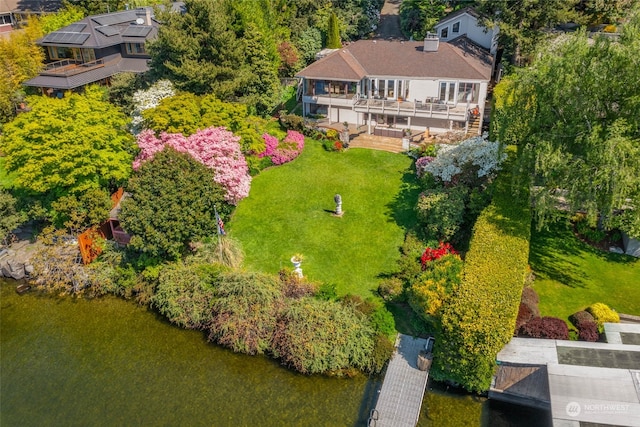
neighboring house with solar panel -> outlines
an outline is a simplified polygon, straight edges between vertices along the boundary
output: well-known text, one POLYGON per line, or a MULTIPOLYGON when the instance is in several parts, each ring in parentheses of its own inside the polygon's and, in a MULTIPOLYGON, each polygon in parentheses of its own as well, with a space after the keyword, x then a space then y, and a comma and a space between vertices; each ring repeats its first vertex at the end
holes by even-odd
POLYGON ((17 28, 31 15, 39 15, 56 12, 60 9, 63 0, 0 0, 0 34, 8 33, 17 28))
POLYGON ((150 59, 145 46, 146 41, 156 37, 160 23, 154 19, 153 8, 147 7, 99 15, 90 16, 51 33, 38 40, 37 44, 45 49, 47 61, 44 69, 38 76, 25 82, 24 85, 41 88, 44 94, 62 96, 63 91, 76 89, 91 83, 108 84, 113 75, 123 72, 141 73, 148 70, 148 60, 150 59))
POLYGON ((321 58, 296 74, 302 80, 299 90, 303 105, 303 115, 326 117, 330 123, 346 122, 357 127, 366 127, 368 133, 384 136, 401 137, 404 129, 421 132, 441 133, 451 130, 462 130, 479 135, 485 112, 485 101, 493 73, 497 47, 498 28, 486 29, 481 25, 478 14, 471 9, 464 9, 446 17, 436 25, 437 33, 428 35, 424 41, 359 40, 321 58))

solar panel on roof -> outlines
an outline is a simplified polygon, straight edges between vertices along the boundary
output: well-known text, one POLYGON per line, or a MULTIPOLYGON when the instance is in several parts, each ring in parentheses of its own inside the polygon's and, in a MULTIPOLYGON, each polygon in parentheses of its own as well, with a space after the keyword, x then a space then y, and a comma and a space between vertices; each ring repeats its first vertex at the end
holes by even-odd
POLYGON ((99 26, 101 27, 96 27, 96 31, 97 31, 104 35, 108 37, 115 35, 119 33, 119 29, 117 27, 105 26, 99 26))
POLYGON ((123 36, 136 37, 145 37, 150 32, 152 27, 148 26, 130 25, 130 26, 126 28, 122 34, 123 36))
POLYGON ((91 18, 95 22, 102 26, 120 24, 128 22, 135 21, 136 17, 135 11, 123 11, 125 12, 114 13, 106 15, 99 16, 91 18))
POLYGON ((81 44, 88 39, 90 35, 81 33, 56 31, 47 35, 43 41, 49 43, 72 44, 81 44))
POLYGON ((64 28, 64 31, 71 32, 80 32, 85 28, 87 24, 85 23, 74 23, 64 28))

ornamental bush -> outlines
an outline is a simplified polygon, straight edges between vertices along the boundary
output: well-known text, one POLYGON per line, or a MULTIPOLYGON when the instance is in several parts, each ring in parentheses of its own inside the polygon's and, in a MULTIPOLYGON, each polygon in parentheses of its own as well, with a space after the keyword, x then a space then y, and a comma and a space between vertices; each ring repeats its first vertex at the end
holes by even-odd
POLYGON ((457 233, 464 219, 466 189, 458 187, 451 188, 437 188, 427 190, 420 194, 416 209, 418 219, 428 239, 432 239, 448 241, 457 233))
POLYGON ((219 283, 223 268, 207 264, 191 265, 178 262, 167 265, 161 270, 157 284, 156 291, 151 300, 153 306, 171 322, 181 327, 189 329, 201 329, 210 324, 212 317, 211 311, 215 286, 219 283))
POLYGON ((371 369, 375 338, 374 332, 365 316, 350 307, 329 301, 312 298, 303 298, 298 300, 291 300, 279 319, 274 340, 274 354, 280 357, 283 363, 294 368, 300 372, 309 374, 327 372, 333 372, 352 367, 363 369, 371 369))
POLYGON ((594 317, 588 312, 583 310, 572 314, 569 318, 570 322, 578 329, 580 329, 582 324, 589 322, 596 323, 594 317))
POLYGON ((181 134, 162 133, 158 139, 152 130, 145 130, 138 135, 137 142, 141 151, 133 163, 134 169, 138 169, 142 163, 149 160, 166 146, 170 146, 179 152, 187 153, 199 162, 214 171, 214 181, 222 186, 226 191, 225 199, 228 203, 235 205, 249 194, 251 180, 246 160, 240 149, 239 138, 224 128, 216 128, 210 127, 186 137, 181 134))
POLYGON ((541 318, 535 318, 526 323, 521 329, 521 334, 528 337, 537 338, 568 340, 569 338, 569 331, 566 322, 561 319, 553 317, 543 317, 541 318))
POLYGON ((416 279, 408 289, 408 301, 414 312, 428 322, 435 326, 439 326, 442 309, 447 303, 448 305, 450 296, 456 291, 462 280, 462 270, 463 262, 457 254, 449 253, 441 256, 433 260, 426 262, 424 271, 416 279))
POLYGON ((448 183, 456 180, 472 187, 477 186, 478 179, 491 179, 500 168, 500 164, 506 159, 506 153, 501 151, 499 143, 488 141, 486 133, 484 135, 471 138, 454 145, 439 145, 438 153, 434 160, 425 165, 423 169, 442 181, 448 183))
POLYGON ((619 315, 613 310, 606 305, 602 303, 594 303, 586 309, 594 318, 598 325, 599 330, 603 330, 604 323, 619 323, 620 319, 619 315))
POLYGON ((133 108, 131 126, 132 132, 135 136, 142 130, 142 126, 144 119, 142 113, 147 110, 155 108, 159 106, 161 100, 175 95, 175 91, 171 81, 164 79, 157 81, 147 89, 134 92, 133 97, 133 108))
POLYGON ((488 390, 494 370, 497 354, 512 337, 528 264, 531 218, 526 188, 521 188, 521 197, 515 197, 511 190, 511 177, 507 174, 502 174, 497 181, 493 201, 480 215, 474 227, 469 249, 466 255, 462 273, 463 281, 442 309, 441 321, 442 329, 437 335, 431 372, 435 380, 455 382, 471 392, 482 392, 488 390))
POLYGON ((600 336, 598 332, 598 326, 596 322, 592 321, 585 321, 580 324, 581 325, 578 329, 578 338, 583 341, 594 342, 598 341, 600 336))
POLYGON ((529 305, 521 302, 519 308, 515 326, 515 334, 527 323, 534 318, 539 317, 539 315, 537 316, 529 305))
POLYGON ((276 277, 257 273, 247 273, 235 271, 224 274, 220 283, 215 290, 215 297, 209 339, 230 348, 234 351, 250 354, 263 354, 271 349, 276 326, 276 320, 283 304, 283 296, 281 286, 276 277))

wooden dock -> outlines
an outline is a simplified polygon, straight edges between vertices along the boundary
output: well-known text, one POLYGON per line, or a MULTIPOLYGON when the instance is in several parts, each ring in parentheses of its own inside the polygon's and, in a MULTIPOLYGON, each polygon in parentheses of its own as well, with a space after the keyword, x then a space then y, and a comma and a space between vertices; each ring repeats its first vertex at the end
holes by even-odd
POLYGON ((396 349, 387 369, 381 390, 380 390, 375 409, 372 410, 368 425, 372 427, 416 427, 428 379, 428 370, 419 370, 418 365, 418 357, 421 351, 424 351, 427 344, 427 340, 406 335, 398 334, 396 349))

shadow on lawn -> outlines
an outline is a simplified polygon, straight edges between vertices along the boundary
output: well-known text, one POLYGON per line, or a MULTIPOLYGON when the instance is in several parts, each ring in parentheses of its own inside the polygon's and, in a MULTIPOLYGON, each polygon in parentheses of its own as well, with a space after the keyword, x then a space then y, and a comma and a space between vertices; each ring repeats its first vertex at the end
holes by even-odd
POLYGON ((391 221, 395 222, 406 231, 415 229, 417 222, 415 207, 421 190, 416 178, 414 169, 407 169, 402 176, 402 182, 399 191, 391 202, 386 205, 386 213, 391 221))
POLYGON ((563 227, 556 224, 548 230, 535 231, 532 225, 532 231, 529 260, 531 267, 536 274, 558 282, 566 286, 573 288, 584 288, 586 284, 585 280, 587 277, 578 264, 571 260, 576 257, 580 257, 586 249, 583 244, 565 231, 562 230, 563 227))

